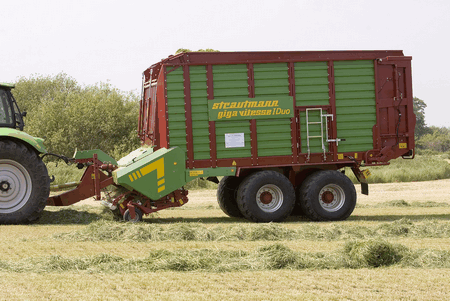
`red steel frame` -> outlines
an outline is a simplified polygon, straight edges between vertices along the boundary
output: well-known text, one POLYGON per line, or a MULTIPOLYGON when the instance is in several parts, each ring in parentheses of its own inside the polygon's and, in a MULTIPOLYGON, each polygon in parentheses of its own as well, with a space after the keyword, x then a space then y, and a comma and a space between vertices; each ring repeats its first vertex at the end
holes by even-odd
MULTIPOLYGON (((167 112, 167 101, 165 75, 171 69, 179 67, 183 68, 184 79, 187 155, 186 168, 228 167, 235 163, 238 167, 238 171, 244 168, 261 168, 269 166, 288 167, 298 170, 304 165, 328 165, 332 168, 354 165, 364 160, 368 164, 386 164, 389 160, 403 155, 407 155, 409 151, 414 149, 414 138, 415 116, 413 112, 412 99, 411 67, 410 63, 411 57, 405 57, 401 50, 381 50, 379 51, 315 51, 293 52, 245 52, 223 53, 182 53, 168 58, 152 66, 144 72, 144 95, 153 95, 145 89, 156 89, 156 100, 144 97, 142 102, 158 101, 158 118, 156 134, 151 137, 142 130, 145 128, 143 110, 140 117, 139 134, 143 143, 156 145, 158 147, 169 147, 167 112), (283 62, 288 63, 289 92, 293 99, 293 104, 296 114, 291 120, 292 148, 292 156, 258 157, 257 148, 257 129, 255 120, 250 120, 249 124, 251 135, 251 158, 241 158, 217 159, 215 121, 209 121, 210 159, 194 161, 193 153, 192 126, 190 94, 189 65, 206 65, 208 99, 214 99, 213 77, 212 66, 223 64, 246 64, 248 71, 248 94, 249 98, 255 97, 253 69, 253 63, 274 63, 283 62), (307 107, 297 107, 295 95, 295 74, 294 63, 309 61, 326 61, 328 65, 329 96, 330 105, 313 107, 320 107, 336 117, 336 99, 334 87, 334 64, 336 60, 374 60, 377 121, 373 129, 373 149, 366 152, 359 152, 343 153, 345 159, 338 159, 336 143, 328 143, 329 150, 325 160, 322 154, 311 154, 310 160, 306 161, 306 154, 299 154, 300 146, 300 122, 298 113, 307 107), (387 71, 382 67, 392 65, 393 71, 391 76, 394 83, 393 92, 397 100, 393 104, 387 99, 379 97, 381 86, 387 71), (402 68, 404 81, 400 87, 397 68, 402 68), (386 121, 382 120, 380 115, 383 110, 387 110, 386 121), (158 77, 157 85, 145 85, 158 77), (407 143, 407 149, 400 148, 399 143, 407 143), (403 89, 402 100, 399 100, 399 89, 403 89), (402 114, 403 118, 400 124, 398 112, 402 114), (399 133, 397 137, 397 127, 399 127, 399 133)), ((328 119, 329 138, 337 139, 336 118, 328 119)), ((150 107, 150 103, 141 104, 141 108, 150 107)), ((147 124, 154 117, 148 115, 147 124)))

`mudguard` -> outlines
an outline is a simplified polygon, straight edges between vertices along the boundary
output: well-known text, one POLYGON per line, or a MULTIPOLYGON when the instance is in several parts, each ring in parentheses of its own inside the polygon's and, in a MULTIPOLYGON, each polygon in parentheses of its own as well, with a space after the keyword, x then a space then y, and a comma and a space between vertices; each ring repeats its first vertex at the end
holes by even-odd
POLYGON ((47 153, 47 149, 45 147, 43 143, 45 139, 34 137, 22 131, 16 130, 18 129, 8 128, 0 128, 0 137, 3 137, 8 138, 8 137, 23 141, 24 142, 32 147, 37 151, 40 153, 47 153))

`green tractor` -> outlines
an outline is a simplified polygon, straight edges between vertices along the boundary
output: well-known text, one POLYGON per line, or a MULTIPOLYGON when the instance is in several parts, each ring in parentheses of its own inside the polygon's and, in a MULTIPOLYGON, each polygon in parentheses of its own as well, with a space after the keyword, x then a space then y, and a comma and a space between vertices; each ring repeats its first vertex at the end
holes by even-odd
POLYGON ((47 153, 47 151, 43 144, 43 139, 34 137, 24 132, 23 131, 24 124, 23 117, 26 116, 26 112, 21 112, 11 92, 15 85, 11 84, 0 83, 0 224, 8 224, 29 223, 38 219, 46 204, 50 189, 50 180, 47 169, 40 156, 47 153))

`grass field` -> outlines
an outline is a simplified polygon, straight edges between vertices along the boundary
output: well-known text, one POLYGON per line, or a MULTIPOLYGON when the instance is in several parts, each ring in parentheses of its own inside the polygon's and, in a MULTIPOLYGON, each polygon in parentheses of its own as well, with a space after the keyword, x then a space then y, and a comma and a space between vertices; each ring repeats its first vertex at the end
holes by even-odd
POLYGON ((91 199, 67 208, 47 208, 38 224, 27 226, 1 226, 0 257, 0 300, 276 300, 449 300, 450 293, 450 180, 386 184, 370 184, 370 196, 358 195, 358 205, 351 217, 342 222, 313 223, 301 217, 290 217, 287 222, 276 224, 255 224, 239 219, 228 218, 221 212, 215 200, 215 190, 192 190, 189 195, 190 202, 181 208, 166 210, 145 219, 143 223, 136 225, 114 221, 112 215, 91 199))

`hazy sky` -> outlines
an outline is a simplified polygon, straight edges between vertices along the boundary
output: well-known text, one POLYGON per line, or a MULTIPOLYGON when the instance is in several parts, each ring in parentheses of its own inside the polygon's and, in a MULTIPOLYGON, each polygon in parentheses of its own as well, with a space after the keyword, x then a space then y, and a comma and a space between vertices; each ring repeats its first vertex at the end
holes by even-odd
POLYGON ((450 0, 424 1, 406 0, 348 1, 261 0, 257 1, 235 0, 182 1, 166 0, 152 1, 54 0, 0 0, 2 12, 0 20, 1 49, 0 82, 15 82, 19 76, 28 77, 33 74, 54 75, 63 72, 76 79, 79 83, 88 85, 108 81, 114 86, 125 91, 135 90, 140 93, 142 72, 149 66, 174 53, 179 48, 188 48, 194 50, 209 48, 225 51, 341 50, 403 50, 405 55, 413 57, 413 85, 414 95, 424 100, 428 106, 426 110, 426 124, 450 127, 450 74, 449 44, 450 28, 450 0))

